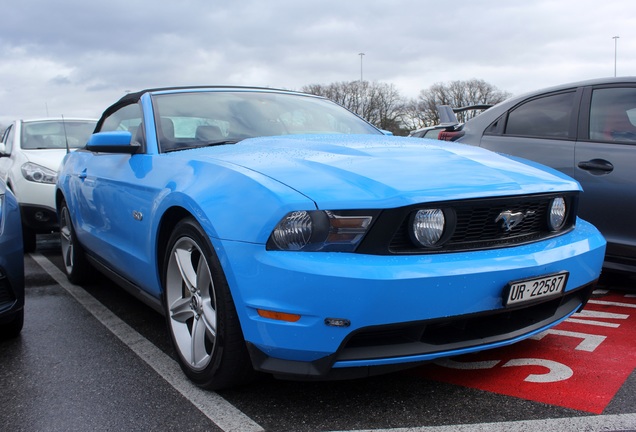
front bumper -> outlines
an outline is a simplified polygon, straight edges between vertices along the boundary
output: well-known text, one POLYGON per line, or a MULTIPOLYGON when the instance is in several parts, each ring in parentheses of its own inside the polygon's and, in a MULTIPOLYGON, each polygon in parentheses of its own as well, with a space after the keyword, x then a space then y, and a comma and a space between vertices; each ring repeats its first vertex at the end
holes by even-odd
POLYGON ((47 233, 59 230, 59 225, 57 215, 55 209, 43 206, 27 204, 28 205, 20 205, 20 209, 22 218, 22 225, 32 230, 37 233, 47 233))
POLYGON ((579 220, 574 230, 561 236, 533 244, 492 250, 432 255, 385 256, 340 253, 278 252, 265 251, 264 246, 234 242, 221 242, 219 250, 230 286, 255 368, 266 372, 299 377, 327 377, 336 369, 355 368, 359 375, 368 367, 391 367, 486 349, 516 342, 553 326, 584 306, 599 275, 605 252, 605 240, 592 225, 579 220), (510 281, 556 273, 567 270, 570 274, 563 297, 507 309, 503 304, 503 291, 510 281), (259 316, 258 309, 301 315, 297 322, 277 321, 259 316), (325 318, 345 319, 351 324, 346 327, 328 326, 325 318))
POLYGON ((55 184, 39 183, 26 180, 21 175, 13 181, 13 189, 17 200, 19 204, 23 227, 30 229, 37 233, 47 233, 58 229, 58 223, 55 204, 55 184))

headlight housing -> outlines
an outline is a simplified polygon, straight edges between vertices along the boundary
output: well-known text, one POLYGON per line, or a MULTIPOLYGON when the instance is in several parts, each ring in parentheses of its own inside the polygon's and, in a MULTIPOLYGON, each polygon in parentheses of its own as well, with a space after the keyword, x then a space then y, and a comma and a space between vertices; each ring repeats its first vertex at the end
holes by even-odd
POLYGON ((22 165, 21 170, 23 176, 26 180, 38 183, 55 184, 57 180, 57 172, 46 167, 30 162, 28 162, 22 165))
POLYGON ((558 231, 563 228, 566 221, 567 213, 567 208, 565 199, 562 197, 556 197, 550 202, 549 211, 548 223, 551 231, 558 231))
POLYGON ((350 212, 326 211, 303 211, 289 212, 277 225, 271 234, 267 243, 267 250, 296 251, 329 251, 350 252, 354 251, 368 230, 373 219, 373 214, 354 214, 350 212))

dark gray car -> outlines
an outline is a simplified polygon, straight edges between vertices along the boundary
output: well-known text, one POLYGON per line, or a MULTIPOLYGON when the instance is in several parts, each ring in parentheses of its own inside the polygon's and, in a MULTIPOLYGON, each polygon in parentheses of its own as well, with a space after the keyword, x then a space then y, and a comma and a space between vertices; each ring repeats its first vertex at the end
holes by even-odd
POLYGON ((636 212, 636 77, 624 77, 592 80, 562 85, 511 98, 493 107, 467 122, 455 131, 439 138, 480 146, 498 152, 533 160, 566 173, 580 182, 584 190, 580 200, 579 215, 598 227, 608 241, 605 268, 624 271, 636 272, 636 223, 634 219, 636 212))

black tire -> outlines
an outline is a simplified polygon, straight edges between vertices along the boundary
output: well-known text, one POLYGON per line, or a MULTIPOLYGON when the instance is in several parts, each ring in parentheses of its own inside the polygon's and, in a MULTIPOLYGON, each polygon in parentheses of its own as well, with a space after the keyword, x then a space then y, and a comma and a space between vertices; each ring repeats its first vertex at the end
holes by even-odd
POLYGON ((35 251, 36 247, 36 235, 35 231, 23 225, 22 233, 23 241, 23 247, 24 253, 30 253, 35 251))
POLYGON ((60 235, 62 254, 67 277, 71 283, 80 284, 86 281, 92 272, 92 268, 88 262, 83 248, 77 239, 72 223, 69 210, 65 201, 62 201, 60 208, 60 235))
POLYGON ((24 309, 22 309, 16 313, 11 321, 1 324, 0 325, 0 340, 4 340, 16 337, 19 335, 23 327, 24 317, 24 309))
POLYGON ((255 375, 250 360, 236 311, 223 270, 206 234, 194 219, 188 218, 178 223, 169 239, 163 266, 164 307, 170 336, 180 365, 187 377, 200 387, 213 390, 231 387, 249 382, 255 375))

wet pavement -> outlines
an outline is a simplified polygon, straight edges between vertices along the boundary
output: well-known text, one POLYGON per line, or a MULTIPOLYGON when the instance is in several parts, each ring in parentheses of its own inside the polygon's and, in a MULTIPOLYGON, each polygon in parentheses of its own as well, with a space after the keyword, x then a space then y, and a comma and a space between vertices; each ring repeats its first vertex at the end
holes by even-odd
MULTIPOLYGON (((163 317, 133 298, 98 274, 90 285, 78 287, 64 281, 56 238, 40 241, 37 252, 26 257, 26 304, 25 325, 20 338, 0 342, 0 429, 10 431, 65 431, 170 430, 207 431, 234 430, 303 431, 393 429, 400 431, 453 430, 636 430, 636 374, 632 369, 599 415, 585 410, 484 390, 461 381, 452 383, 430 376, 432 365, 405 372, 358 380, 317 383, 279 381, 267 376, 247 386, 217 393, 202 391, 188 384, 173 358, 163 317)), ((631 277, 608 279, 607 288, 617 288, 619 293, 636 285, 631 277)), ((631 318, 622 324, 636 335, 636 326, 631 318)), ((634 350, 627 346, 623 355, 627 358, 634 350)), ((534 341, 539 347, 548 341, 534 341)), ((587 364, 593 372, 596 364, 587 364)))

